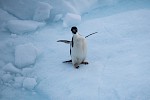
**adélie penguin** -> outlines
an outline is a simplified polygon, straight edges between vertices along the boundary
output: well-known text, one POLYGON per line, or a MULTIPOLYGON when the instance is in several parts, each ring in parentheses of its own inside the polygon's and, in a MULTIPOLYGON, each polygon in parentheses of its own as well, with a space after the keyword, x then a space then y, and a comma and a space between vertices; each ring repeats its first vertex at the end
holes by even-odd
MULTIPOLYGON (((75 26, 71 28, 72 34, 73 34, 72 41, 70 43, 70 56, 71 54, 72 63, 75 68, 79 68, 79 65, 82 64, 87 64, 89 63, 85 61, 87 53, 87 43, 85 37, 81 36, 78 32, 77 26, 76 28, 75 26)), ((71 63, 71 60, 70 61, 71 63)))

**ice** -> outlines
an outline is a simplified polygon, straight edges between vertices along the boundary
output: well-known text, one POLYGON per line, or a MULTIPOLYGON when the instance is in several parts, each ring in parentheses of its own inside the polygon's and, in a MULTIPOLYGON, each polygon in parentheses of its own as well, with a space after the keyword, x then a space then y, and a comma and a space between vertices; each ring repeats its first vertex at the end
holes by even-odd
POLYGON ((37 6, 35 6, 37 2, 36 2, 33 0, 14 0, 13 2, 10 0, 0 0, 0 7, 8 12, 14 16, 15 16, 20 19, 22 19, 31 20, 33 16, 34 11, 36 7, 37 6))
POLYGON ((7 72, 13 73, 17 74, 15 73, 20 73, 21 71, 21 70, 15 67, 12 63, 10 63, 6 64, 3 68, 3 70, 7 72))
MULTIPOLYGON (((94 8, 97 7, 93 4, 95 4, 100 0, 88 0, 88 3, 87 0, 78 1, 74 0, 70 1, 64 1, 65 5, 65 7, 62 7, 66 9, 66 11, 70 12, 71 13, 82 14, 89 11, 89 10, 94 8)), ((100 5, 101 5, 101 3, 97 4, 100 5)))
POLYGON ((1 25, 10 20, 17 20, 17 18, 11 15, 7 12, 1 9, 0 10, 0 25, 1 25))
MULTIPOLYGON (((51 5, 53 7, 53 11, 51 13, 52 16, 54 16, 61 13, 63 15, 67 13, 67 12, 79 14, 83 14, 90 11, 92 9, 97 7, 98 6, 102 7, 110 5, 113 5, 123 0, 87 0, 89 1, 85 0, 80 1, 72 0, 71 1, 65 0, 50 0, 52 1, 47 0, 41 1, 43 0, 14 0, 13 2, 10 0, 0 0, 0 7, 8 12, 19 19, 30 20, 32 20, 34 16, 38 15, 39 16, 36 17, 41 19, 39 15, 37 13, 38 13, 37 11, 39 8, 44 6, 45 11, 43 11, 41 12, 46 15, 41 15, 43 16, 42 20, 48 16, 49 5, 51 5), (39 7, 37 10, 37 5, 39 7)), ((138 0, 134 0, 136 1, 138 0)))
POLYGON ((4 66, 5 64, 5 62, 1 60, 0 61, 0 68, 4 66))
POLYGON ((98 4, 102 4, 100 5, 101 7, 106 6, 111 6, 116 4, 121 0, 98 0, 98 4))
POLYGON ((25 77, 19 76, 20 77, 15 77, 14 80, 15 81, 13 85, 15 88, 22 88, 24 79, 25 79, 25 77))
POLYGON ((7 21, 8 22, 10 20, 16 20, 17 18, 11 15, 7 12, 1 9, 0 10, 0 31, 5 31, 5 26, 7 21))
POLYGON ((33 69, 31 68, 23 68, 22 70, 22 74, 25 76, 27 76, 32 73, 33 69))
POLYGON ((33 20, 38 21, 43 21, 47 20, 50 16, 50 11, 51 13, 52 6, 47 3, 42 2, 38 2, 37 7, 35 11, 35 13, 33 17, 33 20))
POLYGON ((19 68, 30 67, 30 65, 34 64, 36 60, 37 56, 37 50, 33 44, 31 43, 26 44, 20 45, 15 48, 15 65, 19 68))
POLYGON ((12 81, 14 77, 9 73, 5 73, 7 74, 3 74, 2 79, 5 83, 8 83, 12 81))
POLYGON ((54 19, 54 23, 55 22, 62 20, 63 15, 61 14, 57 14, 54 19))
POLYGON ((17 34, 11 34, 11 38, 15 38, 13 39, 17 38, 17 34))
POLYGON ((76 14, 71 13, 67 13, 63 19, 63 25, 64 27, 75 26, 81 23, 81 16, 76 14))
POLYGON ((3 74, 7 73, 6 72, 2 70, 0 70, 0 79, 2 75, 3 77, 3 74))
POLYGON ((23 82, 23 87, 26 89, 30 90, 34 89, 34 88, 37 84, 36 79, 34 78, 25 78, 23 82))
POLYGON ((38 22, 29 20, 11 20, 7 22, 6 27, 10 32, 17 34, 21 34, 25 33, 32 32, 45 25, 45 23, 38 22))

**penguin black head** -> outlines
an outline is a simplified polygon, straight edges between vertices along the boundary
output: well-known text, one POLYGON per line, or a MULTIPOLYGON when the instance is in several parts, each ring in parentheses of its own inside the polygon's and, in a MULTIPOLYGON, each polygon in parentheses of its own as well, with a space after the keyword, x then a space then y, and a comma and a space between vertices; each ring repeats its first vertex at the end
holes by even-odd
POLYGON ((77 26, 76 28, 74 25, 71 29, 72 33, 75 34, 78 32, 77 26))

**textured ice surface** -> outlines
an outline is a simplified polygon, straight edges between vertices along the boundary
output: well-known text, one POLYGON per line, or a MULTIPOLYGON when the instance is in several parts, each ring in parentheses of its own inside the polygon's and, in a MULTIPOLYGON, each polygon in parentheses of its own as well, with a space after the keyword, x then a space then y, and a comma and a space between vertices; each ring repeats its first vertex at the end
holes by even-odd
POLYGON ((30 67, 30 65, 34 64, 36 60, 37 55, 37 51, 34 45, 30 43, 29 44, 25 44, 17 46, 15 49, 15 64, 18 68, 29 67, 30 67))
POLYGON ((20 34, 32 32, 45 25, 45 23, 38 22, 30 20, 11 20, 7 22, 6 27, 9 31, 16 34, 20 34))
POLYGON ((15 67, 12 63, 7 63, 9 64, 6 64, 3 68, 4 71, 12 73, 20 73, 21 71, 21 70, 15 67))
POLYGON ((35 78, 25 78, 23 82, 23 87, 29 90, 35 89, 33 88, 35 87, 37 83, 35 78))
POLYGON ((64 27, 75 26, 81 23, 81 16, 76 14, 71 13, 67 13, 63 19, 63 25, 64 27))
POLYGON ((47 3, 43 2, 38 2, 37 7, 34 14, 33 19, 33 20, 38 21, 44 21, 50 17, 50 13, 52 8, 52 6, 47 3))

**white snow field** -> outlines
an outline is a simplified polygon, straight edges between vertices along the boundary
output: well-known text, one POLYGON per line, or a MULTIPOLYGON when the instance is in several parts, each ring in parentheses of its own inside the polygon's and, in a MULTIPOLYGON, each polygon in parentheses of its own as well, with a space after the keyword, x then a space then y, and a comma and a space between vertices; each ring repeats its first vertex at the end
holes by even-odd
POLYGON ((13 0, 1 0, 0 3, 0 100, 150 100, 150 26, 150 0, 125 0, 127 1, 119 0, 83 0, 79 2, 75 0, 70 1, 66 0, 13 0), (80 35, 86 36, 94 32, 99 32, 87 38, 88 44, 88 53, 87 57, 88 65, 80 65, 79 69, 75 69, 70 63, 62 63, 62 62, 71 58, 69 52, 70 46, 67 44, 56 42, 62 39, 71 40, 72 36, 70 29, 72 25, 77 25, 80 35), (70 14, 68 18, 65 18, 67 14, 70 14))

